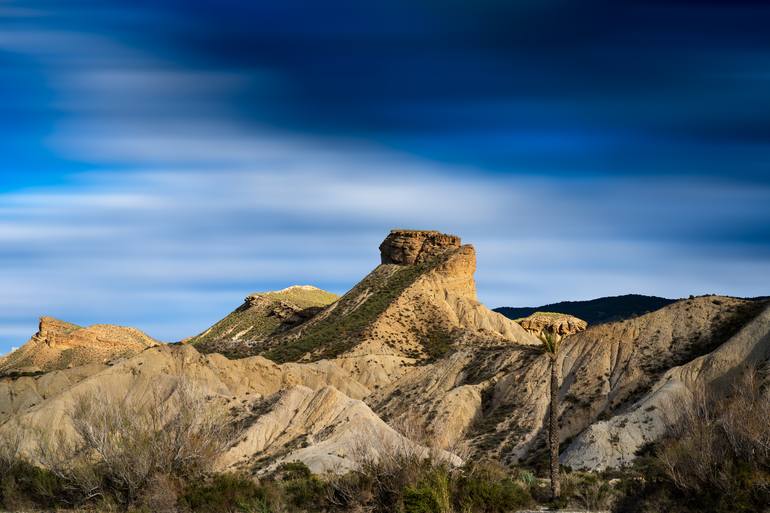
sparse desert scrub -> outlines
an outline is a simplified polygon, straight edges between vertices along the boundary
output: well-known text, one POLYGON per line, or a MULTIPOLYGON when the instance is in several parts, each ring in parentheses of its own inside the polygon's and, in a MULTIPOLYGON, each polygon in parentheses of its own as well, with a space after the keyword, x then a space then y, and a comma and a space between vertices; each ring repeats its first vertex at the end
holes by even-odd
POLYGON ((20 451, 23 439, 22 436, 22 430, 15 425, 11 425, 9 429, 5 429, 0 437, 0 483, 4 480, 6 476, 13 472, 14 466, 18 464, 20 455, 20 451))
MULTIPOLYGON (((172 512, 176 495, 186 482, 200 479, 210 471, 216 458, 238 434, 223 410, 211 405, 202 394, 186 381, 181 380, 162 392, 157 389, 145 396, 125 399, 79 395, 68 413, 72 429, 46 430, 34 434, 34 451, 25 458, 13 446, 13 439, 1 442, 0 456, 3 460, 3 468, 10 469, 11 488, 22 491, 34 502, 49 506, 57 503, 64 506, 91 503, 97 500, 126 505, 147 501, 154 505, 154 510, 164 509, 172 512)), ((8 493, 3 493, 3 500, 8 507, 8 493)))
POLYGON ((638 460, 634 467, 639 476, 638 487, 630 492, 618 509, 624 512, 644 512, 663 511, 697 513, 706 511, 720 513, 747 512, 765 512, 770 504, 770 401, 766 370, 747 369, 734 383, 726 394, 707 389, 697 391, 693 401, 680 406, 681 418, 670 424, 666 438, 650 451, 651 455, 638 460))
POLYGON ((668 440, 663 444, 658 457, 665 474, 677 488, 688 494, 701 498, 710 497, 717 503, 727 500, 732 511, 753 511, 758 499, 763 501, 765 505, 770 504, 770 398, 760 372, 755 369, 749 369, 736 381, 727 397, 721 397, 709 391, 699 391, 690 405, 684 408, 682 419, 671 425, 668 440))
MULTIPOLYGON (((170 476, 181 479, 197 479, 210 470, 215 458, 232 442, 235 434, 224 411, 211 406, 200 392, 186 381, 180 380, 175 386, 164 392, 156 390, 144 397, 125 400, 98 400, 85 396, 78 397, 70 414, 77 437, 72 447, 67 447, 66 452, 90 464, 123 502, 132 502, 155 476, 170 476)), ((62 468, 46 456, 52 446, 43 444, 41 448, 44 463, 54 463, 50 468, 62 468)), ((84 483, 80 476, 71 476, 79 483, 84 483)), ((59 440, 57 445, 60 449, 63 443, 59 440)))
POLYGON ((572 509, 576 509, 588 511, 597 511, 610 510, 621 493, 613 484, 610 478, 606 474, 590 472, 568 472, 562 474, 561 481, 563 486, 560 504, 572 509))
MULTIPOLYGON (((423 447, 430 444, 430 437, 417 423, 403 422, 393 428, 422 445, 388 445, 383 443, 375 448, 362 445, 356 453, 357 468, 343 476, 331 477, 327 480, 329 502, 350 512, 360 507, 364 511, 387 513, 504 513, 531 505, 533 501, 529 490, 532 482, 530 473, 511 471, 492 461, 475 462, 458 467, 447 457, 447 453, 437 448, 423 447)), ((465 456, 465 451, 461 448, 453 448, 465 456)))

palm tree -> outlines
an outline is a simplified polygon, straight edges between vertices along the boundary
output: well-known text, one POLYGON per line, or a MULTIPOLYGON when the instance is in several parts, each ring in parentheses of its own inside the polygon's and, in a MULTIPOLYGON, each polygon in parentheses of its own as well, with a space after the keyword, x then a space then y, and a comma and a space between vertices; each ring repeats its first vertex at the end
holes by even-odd
POLYGON ((562 339, 562 337, 553 331, 543 331, 540 337, 544 353, 548 355, 550 362, 550 395, 549 418, 549 433, 548 442, 550 454, 550 476, 552 497, 556 500, 560 495, 559 470, 559 424, 558 419, 560 376, 559 369, 557 363, 557 359, 562 339))

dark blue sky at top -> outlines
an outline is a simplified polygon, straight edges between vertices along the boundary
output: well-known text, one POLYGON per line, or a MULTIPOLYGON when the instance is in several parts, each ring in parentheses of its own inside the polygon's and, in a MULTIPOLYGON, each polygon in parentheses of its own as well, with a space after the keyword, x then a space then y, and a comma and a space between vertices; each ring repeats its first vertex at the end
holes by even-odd
MULTIPOLYGON (((253 73, 255 86, 218 100, 242 123, 268 124, 302 132, 362 138, 435 159, 467 162, 495 172, 529 172, 567 175, 600 174, 706 174, 766 182, 768 174, 767 142, 770 137, 770 35, 770 6, 762 2, 356 2, 286 2, 52 2, 53 12, 42 19, 4 20, 4 27, 23 29, 39 24, 55 29, 96 32, 175 61, 178 65, 253 73), (266 69, 279 75, 280 81, 264 84, 260 77, 266 69)), ((56 113, 34 107, 49 94, 35 67, 3 54, 4 67, 15 71, 3 75, 4 133, 16 134, 6 141, 17 161, 39 172, 50 166, 34 141, 56 121, 56 113)))
MULTIPOLYGON (((770 287, 764 271, 770 268, 770 4, 765 2, 419 1, 359 2, 37 1, 0 1, 0 208, 1 259, 11 269, 0 293, 7 294, 22 276, 34 276, 24 261, 57 275, 73 273, 71 287, 90 279, 65 266, 86 254, 125 264, 104 270, 99 279, 143 298, 169 284, 129 278, 156 258, 179 259, 187 237, 232 248, 228 262, 236 262, 238 241, 251 235, 351 233, 353 242, 375 241, 390 225, 436 223, 440 229, 459 231, 493 256, 479 272, 480 297, 494 303, 525 304, 609 293, 642 292, 670 295, 711 291, 749 295, 770 287), (548 263, 520 249, 547 247, 540 223, 554 240, 565 241, 571 272, 584 274, 584 282, 564 285, 564 276, 534 278, 503 273, 512 258, 535 274, 567 269, 566 258, 548 263), (108 252, 117 229, 154 240, 178 243, 167 250, 148 248, 144 264, 108 252), (157 214, 166 190, 150 175, 168 172, 185 185, 179 195, 202 216, 157 214), (469 215, 456 218, 439 197, 422 206, 415 191, 432 182, 449 199, 470 189, 469 215), (85 238, 83 254, 44 241, 57 230, 85 238), (292 198, 294 181, 276 182, 286 176, 330 187, 324 196, 308 186, 305 199, 292 198), (228 202, 247 175, 259 178, 251 202, 228 202), (233 184, 214 199, 204 194, 218 175, 216 186, 233 184), (745 271, 739 276, 724 271, 739 258, 745 271), (349 211, 328 214, 343 204, 349 211)), ((281 286, 288 277, 259 277, 257 269, 239 288, 237 275, 201 281, 192 270, 174 283, 185 306, 178 322, 163 321, 133 300, 120 305, 126 321, 153 327, 165 337, 190 334, 224 311, 242 289, 281 286), (205 302, 212 289, 224 296, 205 302)), ((83 321, 109 320, 107 310, 53 299, 47 304, 8 303, 5 333, 23 333, 38 307, 83 321)), ((342 293, 373 260, 361 253, 348 273, 328 268, 316 282, 342 293)), ((268 249, 253 248, 252 263, 297 249, 277 242, 268 249)), ((103 287, 94 300, 109 303, 103 287)), ((39 293, 51 290, 40 277, 39 293)))

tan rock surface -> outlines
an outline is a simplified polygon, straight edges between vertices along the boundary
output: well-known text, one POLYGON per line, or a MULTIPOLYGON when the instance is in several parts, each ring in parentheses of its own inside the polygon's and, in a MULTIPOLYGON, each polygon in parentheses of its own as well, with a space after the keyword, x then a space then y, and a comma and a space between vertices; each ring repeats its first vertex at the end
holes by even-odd
MULTIPOLYGON (((221 469, 238 469, 249 470, 274 468, 282 462, 300 460, 314 472, 343 472, 357 467, 362 458, 378 458, 383 451, 407 452, 421 456, 427 456, 428 450, 402 436, 384 422, 362 401, 352 399, 330 386, 314 390, 299 385, 280 392, 273 407, 269 412, 258 417, 234 446, 221 457, 219 464, 221 469)), ((456 465, 462 463, 458 457, 442 452, 442 456, 456 465)))
MULTIPOLYGON (((534 459, 545 447, 543 424, 548 404, 548 361, 538 348, 519 345, 503 345, 495 347, 468 347, 430 365, 421 367, 372 394, 366 401, 387 421, 415 418, 444 445, 450 447, 463 440, 472 448, 474 456, 491 456, 512 463, 534 459)), ((613 417, 653 390, 654 384, 669 370, 712 351, 748 322, 762 307, 762 303, 722 297, 704 297, 678 302, 660 310, 631 320, 595 326, 566 338, 558 361, 563 375, 561 412, 562 440, 575 436, 604 416, 613 417)), ((755 342, 767 348, 768 341, 760 337, 755 342)))
MULTIPOLYGON (((78 397, 85 396, 106 400, 112 398, 122 401, 145 397, 157 391, 162 396, 183 378, 197 393, 228 408, 235 423, 254 414, 256 404, 261 411, 236 445, 222 456, 220 468, 241 467, 257 471, 284 460, 301 460, 315 470, 345 470, 355 464, 356 451, 366 446, 376 454, 378 450, 407 450, 425 454, 427 450, 404 438, 387 425, 360 400, 371 392, 333 362, 323 361, 303 364, 291 363, 280 365, 259 356, 230 361, 219 354, 202 355, 189 345, 155 347, 84 378, 35 403, 18 406, 14 421, 0 425, 0 437, 5 429, 28 429, 26 454, 34 454, 32 441, 37 430, 57 429, 66 436, 74 436, 68 414, 78 397)), ((457 457, 442 453, 454 463, 460 462, 457 457)), ((35 391, 44 389, 43 383, 37 383, 35 391)), ((29 387, 32 378, 22 378, 29 387)))
POLYGON ((157 345, 156 341, 135 328, 107 325, 95 325, 84 328, 49 317, 41 317, 39 326, 39 330, 29 341, 9 355, 0 360, 0 375, 23 374, 31 374, 63 369, 91 363, 104 363, 111 359, 132 356, 147 348, 157 345))
POLYGON ((565 337, 585 330, 588 326, 587 322, 572 315, 549 312, 536 312, 527 317, 516 320, 527 332, 539 337, 546 331, 552 332, 565 337))
POLYGON ((30 408, 68 389, 89 376, 97 373, 106 368, 107 364, 97 363, 92 363, 68 369, 58 370, 35 376, 24 376, 16 378, 0 378, 0 424, 15 414, 30 408))
POLYGON ((707 386, 714 390, 726 392, 732 379, 748 367, 766 365, 770 360, 770 306, 766 306, 763 311, 726 342, 713 351, 681 365, 669 369, 655 382, 647 393, 631 404, 626 412, 621 412, 608 420, 594 423, 574 440, 561 456, 562 463, 573 467, 597 470, 625 465, 633 460, 636 452, 646 444, 664 435, 666 423, 676 422, 682 410, 682 404, 691 401, 695 392, 707 386))
MULTIPOLYGON (((537 339, 516 323, 488 309, 477 300, 473 275, 476 266, 475 251, 471 245, 460 246, 459 238, 431 232, 408 232, 408 241, 419 241, 421 250, 393 250, 393 245, 402 240, 404 232, 393 232, 382 244, 382 261, 417 262, 412 264, 381 264, 339 300, 299 327, 252 347, 252 351, 278 361, 310 361, 325 358, 375 357, 389 360, 386 367, 395 368, 438 358, 466 345, 538 344, 537 339)), ((380 376, 380 380, 371 384, 384 385, 401 374, 389 372, 380 376)), ((361 372, 373 375, 369 368, 362 368, 361 372)))
POLYGON ((448 249, 459 248, 461 244, 460 238, 456 236, 445 234, 435 231, 407 230, 392 230, 379 247, 381 254, 381 264, 411 265, 431 260, 448 249))

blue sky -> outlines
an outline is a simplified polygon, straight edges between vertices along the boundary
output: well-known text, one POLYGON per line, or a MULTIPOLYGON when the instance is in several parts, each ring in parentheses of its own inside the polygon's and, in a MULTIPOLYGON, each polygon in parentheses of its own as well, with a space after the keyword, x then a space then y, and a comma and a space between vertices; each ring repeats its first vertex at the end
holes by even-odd
POLYGON ((136 326, 159 338, 173 341, 200 331, 238 305, 245 294, 305 282, 343 293, 378 262, 377 244, 392 227, 428 228, 456 233, 478 248, 478 296, 490 306, 525 305, 633 292, 676 297, 709 292, 748 296, 770 294, 770 32, 770 7, 763 2, 421 1, 148 2, 0 0, 0 354, 35 332, 37 316, 48 314, 81 324, 109 322, 136 326))

